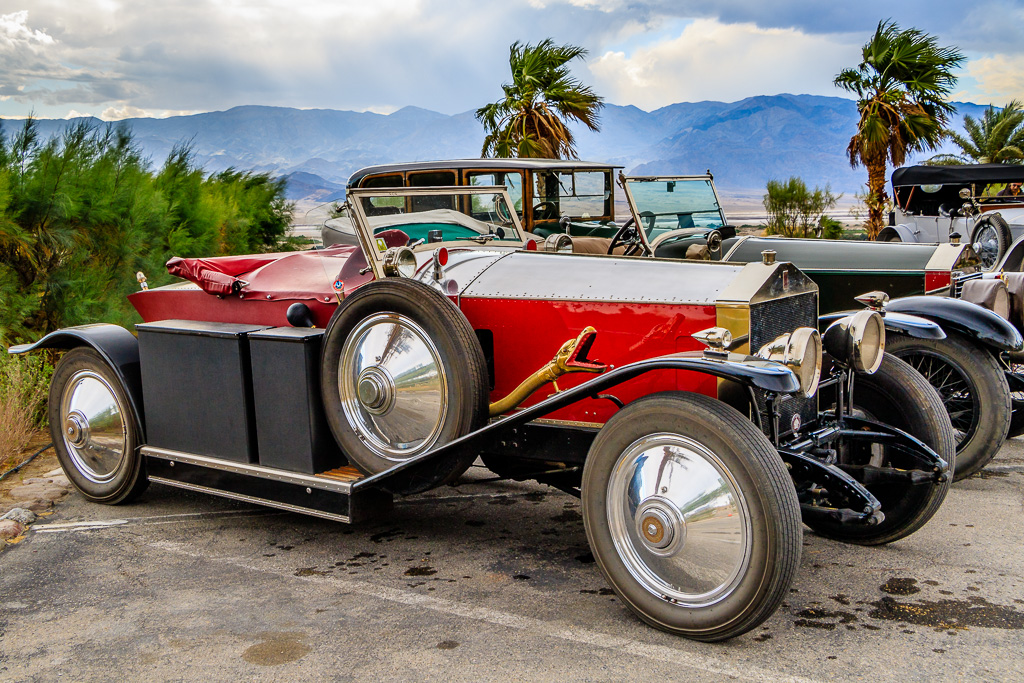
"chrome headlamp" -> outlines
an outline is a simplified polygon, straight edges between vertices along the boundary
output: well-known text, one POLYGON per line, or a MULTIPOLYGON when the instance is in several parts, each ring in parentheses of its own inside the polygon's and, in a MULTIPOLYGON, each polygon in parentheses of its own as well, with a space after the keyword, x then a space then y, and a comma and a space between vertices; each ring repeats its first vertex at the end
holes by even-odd
POLYGON ((553 233, 543 240, 543 251, 553 252, 572 253, 574 248, 572 238, 568 235, 564 233, 553 233))
POLYGON ((822 337, 822 342, 826 351, 839 363, 871 375, 878 370, 883 358, 885 347, 885 330, 884 323, 878 312, 870 310, 863 310, 835 321, 826 330, 822 337))
POLYGON ((409 278, 415 275, 417 265, 415 256, 413 250, 408 247, 391 247, 385 251, 382 258, 385 275, 392 277, 396 276, 409 278))
POLYGON ((755 355, 759 358, 783 363, 795 373, 799 379, 801 392, 806 397, 812 397, 816 392, 820 378, 822 362, 822 340, 817 330, 809 327, 800 327, 790 333, 783 334, 760 348, 755 355))

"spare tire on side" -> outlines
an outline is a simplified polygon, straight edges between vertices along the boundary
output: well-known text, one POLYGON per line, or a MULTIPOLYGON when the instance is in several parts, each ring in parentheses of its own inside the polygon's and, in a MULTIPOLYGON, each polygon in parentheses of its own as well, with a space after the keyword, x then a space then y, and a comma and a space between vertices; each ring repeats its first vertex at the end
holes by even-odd
MULTIPOLYGON (((328 423, 338 444, 352 465, 367 475, 386 471, 395 465, 454 440, 485 424, 488 414, 488 384, 485 357, 472 327, 458 308, 440 292, 418 281, 391 278, 367 283, 347 298, 333 315, 324 335, 321 370, 321 389, 328 423)), ((459 450, 416 466, 388 481, 389 491, 406 494, 418 492, 452 481, 466 470, 477 454, 473 451, 459 450)))

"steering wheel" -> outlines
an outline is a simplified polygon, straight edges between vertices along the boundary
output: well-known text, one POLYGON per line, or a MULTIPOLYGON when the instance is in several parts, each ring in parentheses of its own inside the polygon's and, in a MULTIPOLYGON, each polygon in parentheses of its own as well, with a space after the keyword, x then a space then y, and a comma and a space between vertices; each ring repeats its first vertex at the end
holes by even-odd
POLYGON ((558 207, 554 202, 548 201, 544 201, 537 204, 533 207, 533 212, 534 220, 553 220, 558 218, 558 207))
POLYGON ((627 256, 631 256, 639 252, 645 252, 646 248, 640 236, 640 232, 634 225, 634 218, 629 218, 618 230, 610 242, 607 254, 612 255, 616 247, 621 244, 625 247, 623 255, 627 256))

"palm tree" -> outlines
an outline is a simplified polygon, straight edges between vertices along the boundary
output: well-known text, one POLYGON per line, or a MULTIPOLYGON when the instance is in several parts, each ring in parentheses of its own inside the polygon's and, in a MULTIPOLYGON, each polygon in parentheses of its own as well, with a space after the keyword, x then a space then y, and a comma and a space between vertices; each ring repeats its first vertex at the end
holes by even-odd
POLYGON ((901 30, 893 21, 880 21, 874 35, 863 47, 863 60, 857 68, 844 69, 834 80, 835 85, 857 95, 859 118, 857 132, 852 136, 847 151, 852 166, 864 165, 868 171, 867 196, 869 238, 873 239, 884 225, 884 213, 888 198, 885 191, 887 163, 891 161, 894 166, 901 166, 910 152, 934 149, 946 134, 945 126, 954 109, 946 100, 957 80, 952 72, 965 58, 955 47, 938 47, 934 38, 916 29, 901 30))
POLYGON ((569 45, 556 46, 550 38, 533 45, 524 45, 517 41, 510 46, 510 62, 513 83, 503 83, 504 99, 477 109, 476 116, 483 124, 486 135, 481 152, 482 156, 511 157, 576 158, 573 135, 566 124, 571 120, 579 121, 595 132, 599 130, 598 113, 603 105, 603 99, 569 73, 568 63, 587 54, 585 48, 569 45))
POLYGON ((1020 101, 1012 100, 1001 110, 997 111, 990 105, 979 122, 967 114, 964 118, 964 127, 967 133, 966 138, 956 133, 949 134, 955 144, 961 148, 965 157, 978 163, 1000 163, 1024 158, 1024 111, 1020 101))

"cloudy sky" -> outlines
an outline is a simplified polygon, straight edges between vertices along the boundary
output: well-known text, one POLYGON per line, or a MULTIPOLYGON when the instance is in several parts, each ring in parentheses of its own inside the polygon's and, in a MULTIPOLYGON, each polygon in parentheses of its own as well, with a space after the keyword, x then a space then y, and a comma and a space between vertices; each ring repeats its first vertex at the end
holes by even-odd
POLYGON ((954 99, 1000 105, 1012 98, 1024 99, 1024 6, 1022 0, 980 0, 962 3, 927 0, 832 2, 818 0, 347 0, 0 0, 0 116, 57 118, 87 114, 111 120, 132 116, 162 116, 218 110, 249 104, 391 112, 408 104, 454 115, 499 98, 501 82, 508 79, 508 46, 515 40, 533 42, 548 37, 588 48, 587 62, 576 65, 575 73, 612 103, 652 110, 675 102, 709 100, 734 101, 751 95, 789 93, 843 96, 830 82, 839 69, 860 62, 860 49, 880 19, 889 18, 934 34, 942 45, 958 45, 967 57, 954 99))

